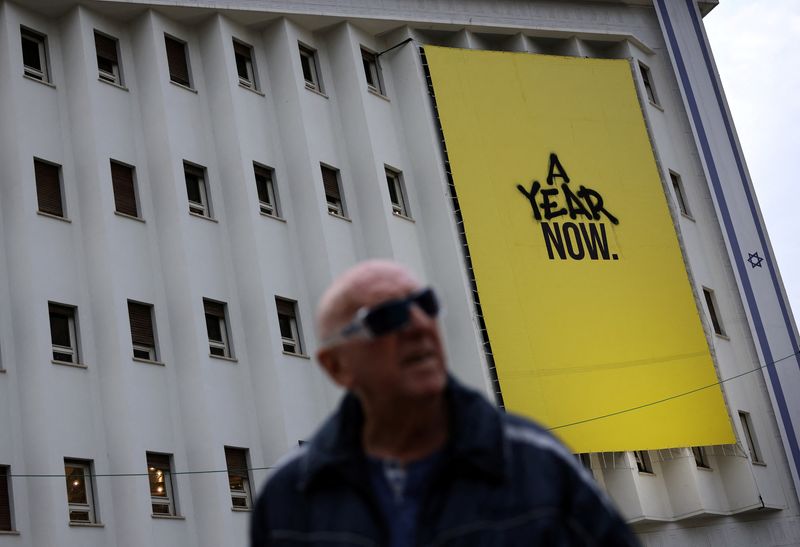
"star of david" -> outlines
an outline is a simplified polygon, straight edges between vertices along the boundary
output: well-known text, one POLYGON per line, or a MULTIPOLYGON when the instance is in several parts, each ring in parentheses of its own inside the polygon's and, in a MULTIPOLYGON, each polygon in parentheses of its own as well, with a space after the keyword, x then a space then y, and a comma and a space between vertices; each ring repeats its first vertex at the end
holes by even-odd
POLYGON ((761 268, 764 258, 759 256, 758 252, 753 253, 748 253, 748 258, 747 260, 750 264, 753 269, 757 267, 761 268))

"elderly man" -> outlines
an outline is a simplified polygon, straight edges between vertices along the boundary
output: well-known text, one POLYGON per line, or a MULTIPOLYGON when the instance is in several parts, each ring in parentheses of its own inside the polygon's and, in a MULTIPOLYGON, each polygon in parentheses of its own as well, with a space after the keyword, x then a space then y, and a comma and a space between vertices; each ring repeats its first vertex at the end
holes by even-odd
POLYGON ((479 394, 465 388, 448 375, 437 315, 441 307, 433 290, 422 286, 408 270, 390 261, 370 261, 357 265, 337 279, 321 299, 317 320, 321 346, 316 357, 331 379, 348 391, 339 408, 307 445, 282 463, 268 481, 252 515, 251 547, 282 545, 390 546, 433 545, 438 546, 637 545, 630 532, 573 456, 539 426, 497 410, 479 394))

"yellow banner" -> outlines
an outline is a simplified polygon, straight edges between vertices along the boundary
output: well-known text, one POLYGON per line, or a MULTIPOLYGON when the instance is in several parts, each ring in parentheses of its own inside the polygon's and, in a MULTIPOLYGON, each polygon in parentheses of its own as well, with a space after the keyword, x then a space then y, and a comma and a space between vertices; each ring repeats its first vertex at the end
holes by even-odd
POLYGON ((576 452, 617 451, 731 443, 735 440, 689 280, 639 104, 628 61, 573 58, 520 53, 475 51, 425 46, 428 64, 502 393, 508 409, 533 418, 550 427, 576 452))

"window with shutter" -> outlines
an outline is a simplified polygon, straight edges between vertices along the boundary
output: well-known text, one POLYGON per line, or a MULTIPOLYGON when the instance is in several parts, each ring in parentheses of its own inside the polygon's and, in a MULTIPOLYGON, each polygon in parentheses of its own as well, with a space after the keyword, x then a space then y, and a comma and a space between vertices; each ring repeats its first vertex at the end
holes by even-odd
POLYGON ((165 44, 170 77, 171 81, 187 87, 191 87, 190 75, 186 43, 178 40, 165 34, 165 44))
POLYGON ((130 322, 132 344, 134 357, 152 361, 157 361, 156 347, 153 323, 153 309, 152 305, 128 301, 129 322, 130 322))
POLYGON ((134 168, 130 166, 111 160, 110 164, 111 170, 112 185, 114 194, 115 210, 120 213, 139 218, 136 194, 134 183, 134 168))
POLYGON ((362 47, 361 50, 362 58, 362 62, 364 69, 366 81, 370 90, 381 95, 385 95, 385 91, 378 57, 375 53, 368 50, 362 47))
POLYGON ((386 167, 385 171, 388 187, 391 205, 393 214, 408 218, 410 217, 405 194, 405 190, 401 172, 386 167))
POLYGON ((118 85, 122 85, 122 80, 118 55, 118 40, 95 31, 94 35, 96 50, 96 54, 99 76, 102 80, 110 82, 118 85))
POLYGON ((258 89, 254 64, 253 48, 246 44, 233 38, 235 61, 240 84, 253 89, 258 89))
POLYGON ((212 356, 225 357, 232 358, 230 339, 227 325, 226 310, 226 304, 219 302, 205 299, 203 300, 209 347, 209 351, 212 356))
POLYGON ((251 508, 252 502, 247 457, 248 449, 225 447, 225 453, 229 484, 232 502, 232 507, 236 509, 247 509, 251 508))
POLYGON ((184 170, 186 187, 190 213, 210 218, 212 217, 209 195, 206 180, 206 171, 205 167, 195 165, 184 161, 184 170))
POLYGON ((9 466, 0 466, 0 531, 13 531, 13 526, 11 510, 11 502, 10 475, 9 466))
POLYGON ((147 452, 146 454, 152 511, 153 516, 173 516, 177 515, 177 510, 175 502, 172 466, 172 456, 169 454, 163 454, 147 452))
POLYGON ((62 195, 60 173, 61 169, 59 165, 46 162, 38 159, 34 159, 34 165, 38 206, 38 211, 59 217, 65 217, 62 195))
POLYGON ((322 179, 329 213, 338 216, 346 217, 346 211, 340 188, 339 171, 321 164, 322 179))
POLYGON ((296 302, 282 298, 276 297, 276 305, 280 332, 283 351, 290 354, 303 355, 303 351, 297 317, 296 306, 296 302))
POLYGON ((305 83, 306 88, 322 93, 324 93, 318 67, 318 58, 316 50, 299 43, 299 51, 301 63, 301 67, 305 83))

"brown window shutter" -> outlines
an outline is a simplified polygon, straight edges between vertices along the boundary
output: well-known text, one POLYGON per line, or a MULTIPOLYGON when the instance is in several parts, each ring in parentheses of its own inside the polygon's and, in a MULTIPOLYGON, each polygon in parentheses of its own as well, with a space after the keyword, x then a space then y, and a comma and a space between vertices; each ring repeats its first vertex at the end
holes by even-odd
POLYGON ((61 167, 55 165, 46 163, 38 160, 34 160, 38 207, 40 211, 62 217, 64 216, 59 172, 61 167))
POLYGON ((212 315, 218 317, 225 318, 224 304, 217 302, 204 299, 204 308, 205 314, 212 315))
POLYGON ((190 84, 188 66, 186 52, 186 45, 178 40, 165 36, 166 51, 170 76, 171 80, 184 85, 189 86, 190 84))
POLYGON ((229 475, 247 478, 248 477, 246 455, 246 450, 244 449, 225 447, 225 453, 227 468, 229 475))
POLYGON ((336 170, 323 166, 321 167, 322 173, 322 178, 326 196, 337 200, 341 199, 337 172, 336 170))
POLYGON ((276 305, 278 314, 292 316, 290 317, 295 317, 295 306, 294 302, 286 300, 276 298, 276 305))
POLYGON ((115 204, 115 211, 132 216, 137 217, 138 213, 133 178, 133 168, 111 161, 111 173, 115 204))
POLYGON ((12 530, 9 489, 8 487, 9 475, 7 466, 0 466, 0 530, 5 531, 10 531, 12 530))
POLYGON ((132 341, 133 344, 151 347, 155 347, 154 332, 152 318, 152 306, 132 302, 128 302, 128 307, 132 341))
POLYGON ((113 39, 95 32, 94 37, 95 38, 96 54, 100 57, 109 60, 118 64, 117 45, 116 40, 113 39))

